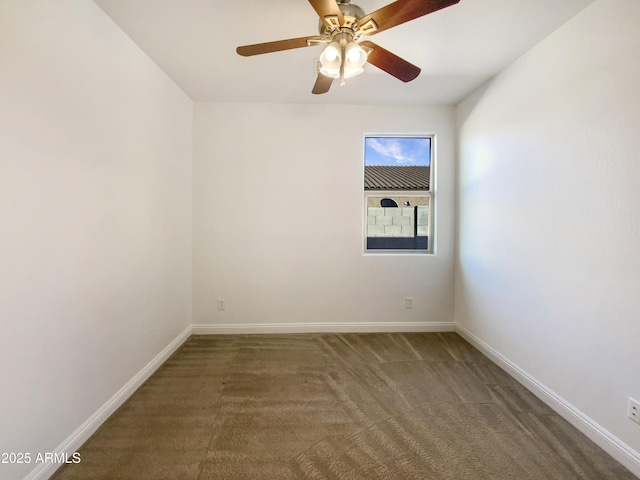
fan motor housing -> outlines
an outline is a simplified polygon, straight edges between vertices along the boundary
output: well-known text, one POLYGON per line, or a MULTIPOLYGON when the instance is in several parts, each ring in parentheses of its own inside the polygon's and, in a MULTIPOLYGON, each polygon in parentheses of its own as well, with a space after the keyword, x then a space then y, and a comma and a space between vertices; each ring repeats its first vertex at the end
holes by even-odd
MULTIPOLYGON (((346 23, 341 27, 354 30, 358 20, 366 15, 365 11, 357 5, 350 3, 352 0, 347 0, 343 2, 338 1, 338 6, 344 17, 346 23)), ((321 36, 331 37, 334 32, 342 29, 338 28, 330 27, 320 18, 319 25, 319 32, 321 36)))

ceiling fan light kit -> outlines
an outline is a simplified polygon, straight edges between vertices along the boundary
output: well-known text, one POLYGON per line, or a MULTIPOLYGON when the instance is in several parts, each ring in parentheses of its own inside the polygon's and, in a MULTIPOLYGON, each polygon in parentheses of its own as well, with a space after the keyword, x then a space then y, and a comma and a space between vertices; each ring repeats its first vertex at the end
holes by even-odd
POLYGON ((364 71, 363 67, 367 60, 367 53, 360 45, 353 40, 353 36, 346 32, 341 32, 331 38, 332 40, 322 53, 320 57, 320 73, 334 79, 338 78, 347 79, 358 75, 364 71))
POLYGON ((421 69, 370 41, 358 42, 363 35, 369 36, 449 6, 459 3, 460 0, 398 0, 367 15, 362 8, 351 3, 351 0, 308 0, 320 18, 319 27, 319 35, 244 46, 236 48, 238 55, 249 56, 323 44, 327 44, 321 55, 317 79, 311 93, 318 94, 327 93, 334 79, 341 78, 341 87, 345 84, 344 80, 363 73, 365 63, 370 63, 404 82, 411 81, 419 75, 421 69))

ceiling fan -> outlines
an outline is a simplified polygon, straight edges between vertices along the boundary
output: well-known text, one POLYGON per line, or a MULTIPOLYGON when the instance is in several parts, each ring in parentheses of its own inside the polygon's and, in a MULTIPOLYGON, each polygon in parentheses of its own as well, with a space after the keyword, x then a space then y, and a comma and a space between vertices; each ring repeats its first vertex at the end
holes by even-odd
POLYGON ((404 82, 409 82, 418 76, 421 69, 383 48, 368 40, 358 42, 362 36, 369 36, 452 5, 457 4, 461 0, 398 0, 369 14, 349 0, 308 0, 320 18, 319 35, 241 46, 236 49, 239 55, 250 56, 323 44, 328 44, 320 56, 318 76, 311 93, 320 94, 328 92, 334 79, 339 78, 344 86, 344 80, 362 73, 364 64, 368 62, 404 82))

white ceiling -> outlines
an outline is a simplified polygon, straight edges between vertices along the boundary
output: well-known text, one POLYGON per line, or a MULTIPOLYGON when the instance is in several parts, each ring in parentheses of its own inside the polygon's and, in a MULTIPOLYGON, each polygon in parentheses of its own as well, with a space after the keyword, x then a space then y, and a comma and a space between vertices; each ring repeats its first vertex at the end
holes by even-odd
MULTIPOLYGON (((235 53, 236 46, 318 34, 318 17, 307 0, 93 0, 195 101, 222 101, 310 103, 399 104, 454 104, 503 69, 594 0, 462 0, 458 4, 369 37, 374 42, 423 69, 417 80, 406 84, 367 64, 364 74, 349 80, 342 89, 336 81, 327 95, 310 94, 316 76, 314 62, 321 52, 321 45, 251 57, 241 57, 235 53)), ((391 0, 353 0, 368 13, 386 5, 391 0)))

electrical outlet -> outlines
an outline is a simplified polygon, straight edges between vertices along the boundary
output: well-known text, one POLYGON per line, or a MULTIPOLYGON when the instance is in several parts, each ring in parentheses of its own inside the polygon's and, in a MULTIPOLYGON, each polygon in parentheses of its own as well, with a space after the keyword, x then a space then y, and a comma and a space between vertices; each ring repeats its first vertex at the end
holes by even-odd
POLYGON ((628 406, 628 417, 636 423, 640 424, 640 402, 629 397, 628 406))
POLYGON ((406 309, 412 309, 413 307, 413 297, 406 297, 405 301, 405 305, 406 309))
POLYGON ((217 304, 218 311, 219 310, 225 310, 225 300, 223 299, 218 299, 217 304))

